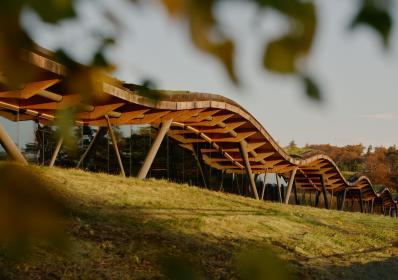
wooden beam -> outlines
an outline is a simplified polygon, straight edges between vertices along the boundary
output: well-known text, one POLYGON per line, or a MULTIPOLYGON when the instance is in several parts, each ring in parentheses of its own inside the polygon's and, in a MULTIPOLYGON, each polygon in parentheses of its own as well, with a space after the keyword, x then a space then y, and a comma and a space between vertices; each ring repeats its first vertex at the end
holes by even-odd
POLYGON ((293 182, 293 188, 295 203, 296 205, 300 205, 300 202, 298 198, 297 191, 297 187, 295 179, 293 182))
POLYGON ((265 190, 266 186, 266 182, 268 173, 266 169, 266 172, 264 173, 263 182, 261 196, 261 200, 264 200, 265 190))
POLYGON ((144 114, 142 118, 135 118, 131 120, 130 120, 129 124, 149 124, 153 123, 157 121, 171 111, 164 111, 160 112, 148 113, 144 114))
POLYGON ((107 130, 105 127, 99 127, 99 128, 94 137, 87 148, 83 154, 80 158, 76 166, 76 168, 79 168, 88 155, 93 151, 93 149, 96 145, 99 139, 106 134, 107 130))
POLYGON ((171 125, 172 121, 172 119, 168 119, 163 122, 157 135, 144 161, 143 165, 140 170, 137 177, 141 179, 147 178, 146 177, 158 151, 161 144, 171 125))
POLYGON ((285 197, 285 199, 284 203, 287 204, 289 203, 290 196, 293 184, 295 179, 296 173, 298 168, 296 166, 296 168, 292 170, 291 176, 290 176, 288 185, 285 197))
POLYGON ((108 116, 106 115, 105 115, 108 125, 108 133, 110 134, 112 141, 114 149, 118 162, 120 169, 121 174, 124 178, 125 177, 125 173, 121 157, 119 151, 116 138, 114 134, 110 120, 108 116))
POLYGON ((49 167, 53 167, 54 165, 59 152, 64 140, 62 136, 61 136, 58 141, 55 149, 52 156, 50 163, 49 162, 49 167))
POLYGON ((6 131, 2 124, 0 122, 0 143, 11 158, 13 160, 19 163, 27 165, 28 163, 11 138, 6 131))
POLYGON ((327 209, 331 208, 329 206, 329 202, 327 198, 327 192, 326 185, 323 173, 321 176, 320 174, 320 178, 322 189, 322 191, 324 199, 325 208, 327 209))
POLYGON ((117 103, 115 104, 111 104, 96 106, 89 112, 85 112, 77 113, 75 116, 76 119, 83 119, 92 120, 97 119, 106 115, 116 117, 120 117, 122 114, 119 112, 112 111, 124 105, 124 103, 117 103))
POLYGON ((347 188, 345 188, 343 192, 340 204, 340 207, 339 207, 341 211, 344 211, 345 201, 346 200, 347 188))
POLYGON ((364 204, 363 199, 362 192, 363 191, 359 190, 359 197, 360 209, 361 213, 364 213, 364 204))
MULTIPOLYGON (((145 109, 141 110, 135 110, 126 112, 122 112, 120 117, 116 118, 111 118, 110 121, 112 125, 123 125, 127 124, 133 119, 139 117, 143 118, 145 113, 151 110, 149 109, 145 109)), ((93 126, 107 126, 107 122, 103 119, 99 119, 99 120, 90 121, 89 124, 93 126)))
POLYGON ((189 118, 185 120, 187 126, 188 125, 196 125, 201 122, 204 121, 208 120, 212 120, 212 116, 217 113, 221 111, 217 109, 218 110, 211 110, 203 111, 197 114, 197 116, 194 116, 189 118))
POLYGON ((282 203, 281 185, 280 183, 279 176, 276 172, 275 174, 276 180, 276 184, 278 196, 279 203, 282 203))
POLYGON ((240 148, 241 155, 244 161, 244 166, 246 171, 247 177, 248 175, 250 185, 253 193, 255 197, 255 199, 259 199, 256 186, 252 172, 250 164, 248 157, 247 146, 242 142, 243 141, 239 142, 239 150, 240 148))
MULTIPOLYGON (((208 184, 207 180, 208 176, 207 172, 205 171, 204 162, 204 158, 201 152, 201 149, 199 143, 194 143, 193 146, 193 154, 197 164, 197 166, 201 175, 203 186, 203 187, 208 188, 208 184)), ((224 171, 223 169, 222 171, 224 171)))
MULTIPOLYGON (((47 80, 35 82, 31 82, 25 85, 23 89, 10 91, 0 92, 0 97, 5 98, 26 99, 28 99, 37 94, 38 94, 47 88, 59 82, 61 80, 57 79, 52 79, 54 80, 47 80)), ((45 97, 49 94, 43 93, 44 97, 45 97)))

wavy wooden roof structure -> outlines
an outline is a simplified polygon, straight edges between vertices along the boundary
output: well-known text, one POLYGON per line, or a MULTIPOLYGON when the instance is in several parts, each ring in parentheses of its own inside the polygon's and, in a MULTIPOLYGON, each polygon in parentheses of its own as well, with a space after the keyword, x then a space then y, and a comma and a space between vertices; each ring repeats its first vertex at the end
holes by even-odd
POLYGON ((86 103, 79 94, 65 91, 62 86, 68 69, 63 65, 52 59, 51 54, 44 51, 28 51, 23 56, 27 68, 33 68, 40 73, 39 77, 25 84, 24 88, 16 91, 0 90, 0 115, 13 121, 33 120, 37 119, 41 122, 50 122, 55 119, 58 111, 70 107, 78 108, 75 120, 77 125, 107 126, 107 117, 111 125, 149 124, 160 127, 163 122, 170 121, 168 135, 178 141, 182 147, 194 151, 194 147, 199 147, 204 162, 212 167, 231 173, 243 173, 247 171, 245 163, 248 162, 252 173, 278 173, 288 179, 293 177, 295 184, 299 184, 301 188, 322 191, 323 186, 328 192, 343 193, 352 199, 359 194, 364 201, 373 200, 380 205, 397 207, 397 202, 393 198, 390 191, 386 189, 379 193, 375 191, 369 179, 363 176, 352 182, 347 181, 331 158, 321 153, 304 159, 293 158, 285 152, 254 117, 237 103, 219 95, 190 92, 162 91, 151 91, 152 98, 142 92, 138 86, 119 82, 111 78, 105 81, 99 81, 100 96, 86 103), (247 152, 246 162, 239 145, 243 145, 247 152), (202 143, 208 143, 205 148, 202 143))

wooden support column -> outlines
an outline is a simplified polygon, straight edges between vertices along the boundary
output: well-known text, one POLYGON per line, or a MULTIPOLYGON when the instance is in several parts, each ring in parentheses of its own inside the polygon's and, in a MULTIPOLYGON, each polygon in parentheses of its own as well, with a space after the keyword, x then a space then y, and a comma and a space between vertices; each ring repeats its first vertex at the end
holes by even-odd
POLYGON ((203 186, 204 188, 208 188, 208 184, 207 181, 208 175, 206 171, 205 166, 202 155, 200 143, 193 143, 193 154, 195 158, 197 165, 198 168, 201 175, 203 186))
POLYGON ((261 196, 261 200, 264 200, 265 191, 266 185, 267 175, 268 173, 267 172, 264 174, 263 181, 261 196))
POLYGON ((374 197, 371 201, 370 208, 370 214, 373 214, 374 212, 374 197))
POLYGON ((55 163, 57 157, 59 153, 61 147, 63 143, 63 139, 64 140, 62 136, 59 139, 55 149, 52 156, 51 160, 49 164, 49 167, 53 167, 55 163))
POLYGON ((28 164, 28 163, 11 138, 7 133, 5 129, 1 123, 0 124, 0 143, 3 147, 12 160, 22 164, 28 164))
POLYGON ((329 202, 327 198, 327 191, 325 182, 323 174, 321 176, 320 174, 320 179, 321 183, 323 196, 324 198, 325 208, 327 209, 331 208, 329 206, 329 202))
POLYGON ((158 151, 161 144, 171 125, 172 121, 172 119, 167 119, 169 120, 162 121, 162 123, 159 131, 151 147, 139 172, 137 178, 142 179, 146 178, 146 177, 158 151))
POLYGON ((318 207, 319 205, 320 192, 318 191, 316 191, 315 203, 315 207, 318 207))
POLYGON ((224 189, 224 170, 221 170, 220 175, 220 186, 219 191, 223 191, 224 189))
POLYGON ((79 161, 76 166, 76 168, 79 168, 82 164, 83 162, 93 150, 97 143, 100 138, 105 135, 107 130, 106 127, 99 127, 93 139, 79 160, 79 161))
POLYGON ((306 193, 305 189, 302 189, 301 194, 301 200, 303 205, 304 205, 308 204, 306 202, 306 193))
POLYGON ((125 173, 123 165, 119 151, 115 135, 114 134, 109 118, 106 114, 105 116, 108 127, 108 131, 111 137, 114 149, 118 162, 120 169, 121 174, 124 178, 125 177, 125 173))
POLYGON ((347 189, 344 189, 340 203, 339 209, 342 211, 344 211, 345 202, 347 191, 347 189))
POLYGON ((363 201, 362 192, 363 191, 359 190, 359 197, 360 209, 361 213, 364 213, 364 208, 363 201))
POLYGON ((277 173, 275 173, 276 181, 277 188, 278 200, 281 204, 283 200, 282 199, 281 186, 279 176, 277 173))
POLYGON ((295 203, 296 205, 300 205, 300 202, 297 195, 297 188, 295 180, 293 183, 293 188, 295 203))
POLYGON ((256 199, 258 200, 259 198, 257 191, 256 185, 254 179, 251 168, 247 151, 247 143, 243 141, 239 142, 239 148, 244 164, 247 176, 248 176, 250 185, 255 198, 256 199))
POLYGON ((295 180, 295 176, 298 168, 297 167, 293 169, 289 180, 287 189, 285 197, 284 203, 287 204, 289 203, 290 195, 292 190, 293 184, 295 180))

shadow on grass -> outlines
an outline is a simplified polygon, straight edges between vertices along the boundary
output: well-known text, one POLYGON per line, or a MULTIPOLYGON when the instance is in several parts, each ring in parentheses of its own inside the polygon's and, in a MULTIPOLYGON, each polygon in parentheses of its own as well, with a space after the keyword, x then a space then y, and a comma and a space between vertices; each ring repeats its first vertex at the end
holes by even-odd
MULTIPOLYGON (((242 278, 238 262, 242 250, 249 252, 253 250, 269 250, 269 244, 261 244, 248 240, 237 238, 219 238, 198 232, 194 234, 171 228, 169 223, 135 207, 115 207, 111 205, 101 204, 96 208, 81 205, 70 209, 70 218, 74 221, 69 233, 75 242, 70 255, 54 254, 38 250, 36 258, 34 262, 24 266, 2 267, 2 274, 11 279, 56 279, 60 278, 73 279, 81 278, 94 279, 135 279, 164 278, 167 273, 167 267, 172 267, 172 273, 182 272, 185 278, 169 277, 175 279, 226 279, 281 279, 272 277, 242 278), (171 259, 172 265, 167 264, 171 259), (189 274, 192 269, 193 274, 189 274)), ((393 258, 378 262, 370 262, 366 264, 354 264, 347 267, 343 266, 307 267, 296 261, 292 260, 285 264, 284 270, 288 269, 291 273, 290 278, 311 279, 381 279, 396 279, 398 258, 393 258)), ((272 263, 272 258, 258 260, 262 267, 267 267, 267 273, 280 275, 279 268, 264 264, 264 260, 272 263)), ((278 247, 276 251, 281 251, 289 250, 282 244, 272 243, 272 247, 278 247)), ((192 228, 198 219, 187 219, 186 223, 192 228)), ((184 212, 191 210, 183 208, 184 212)), ((330 257, 339 257, 337 254, 330 257)), ((258 269, 252 268, 255 273, 258 269)))
MULTIPOLYGON (((73 241, 73 246, 69 253, 50 252, 45 248, 37 247, 32 258, 28 261, 23 263, 0 262, 0 275, 5 279, 57 279, 61 278, 74 279, 141 279, 162 278, 183 279, 255 279, 274 278, 279 275, 278 279, 290 279, 284 266, 280 263, 275 264, 276 256, 272 253, 266 255, 258 254, 259 249, 270 253, 269 247, 237 238, 226 238, 222 239, 205 234, 184 232, 184 229, 177 230, 172 228, 169 223, 135 207, 117 207, 103 203, 95 205, 80 205, 74 201, 68 201, 67 205, 72 205, 69 211, 69 218, 72 222, 68 234, 73 241), (240 267, 240 254, 244 251, 252 251, 259 256, 257 262, 251 262, 252 268, 240 267), (241 278, 242 274, 250 276, 252 271, 258 271, 260 278, 241 278), (184 278, 173 277, 182 271, 184 278), (189 278, 189 271, 194 271, 189 278)), ((190 228, 195 228, 196 219, 184 220, 190 228)), ((250 258, 250 253, 244 258, 250 258)))
MULTIPOLYGON (((232 235, 223 237, 201 232, 201 220, 198 214, 219 216, 234 215, 266 215, 273 216, 290 215, 283 212, 231 199, 234 203, 239 203, 251 208, 247 210, 213 209, 205 208, 195 209, 174 207, 170 208, 118 206, 103 201, 85 202, 69 193, 63 195, 67 209, 68 228, 66 230, 72 245, 67 252, 54 250, 39 243, 34 246, 31 258, 18 262, 0 259, 0 279, 148 279, 152 278, 191 279, 288 279, 287 270, 297 278, 316 279, 333 279, 347 275, 358 276, 360 272, 366 276, 381 273, 386 277, 393 275, 396 258, 387 259, 382 262, 353 265, 347 267, 334 265, 317 266, 305 265, 305 260, 288 246, 266 239, 261 242, 251 240, 232 235), (290 255, 290 261, 282 265, 272 250, 284 255, 290 255), (173 214, 182 213, 183 217, 162 217, 163 212, 173 214)), ((21 182, 26 185, 25 179, 21 182)), ((15 181, 14 176, 11 186, 15 181)), ((226 197, 224 200, 230 202, 226 197)))
POLYGON ((324 269, 319 271, 320 274, 324 274, 325 278, 336 279, 358 279, 365 280, 367 279, 372 280, 376 279, 395 280, 398 278, 398 256, 396 257, 389 258, 379 261, 375 261, 364 263, 355 263, 348 266, 342 266, 334 265, 326 266, 324 269))

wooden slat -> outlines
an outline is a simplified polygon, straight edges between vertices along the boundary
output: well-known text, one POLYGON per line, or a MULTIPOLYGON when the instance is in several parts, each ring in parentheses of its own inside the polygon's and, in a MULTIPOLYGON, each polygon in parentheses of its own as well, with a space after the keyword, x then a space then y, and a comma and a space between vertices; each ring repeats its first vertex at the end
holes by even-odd
POLYGON ((77 113, 75 116, 76 119, 85 119, 90 120, 97 119, 106 115, 110 112, 124 105, 124 103, 117 103, 115 104, 110 104, 98 106, 95 106, 93 111, 89 112, 85 112, 77 113))
POLYGON ((41 91, 61 81, 58 79, 53 79, 51 80, 47 80, 27 83, 24 88, 20 90, 17 90, 0 92, 0 97, 5 98, 27 99, 28 99, 37 94, 41 91))

